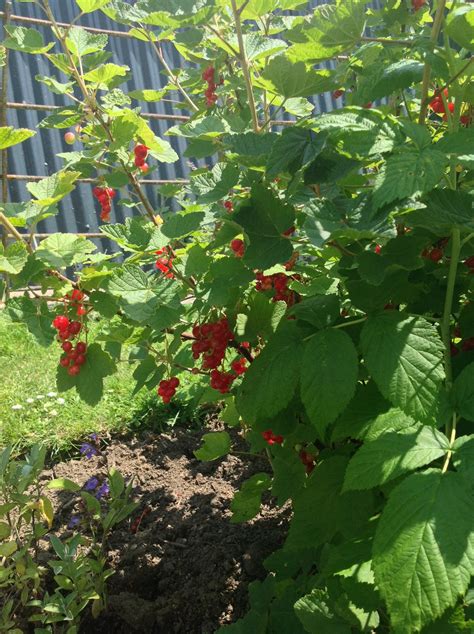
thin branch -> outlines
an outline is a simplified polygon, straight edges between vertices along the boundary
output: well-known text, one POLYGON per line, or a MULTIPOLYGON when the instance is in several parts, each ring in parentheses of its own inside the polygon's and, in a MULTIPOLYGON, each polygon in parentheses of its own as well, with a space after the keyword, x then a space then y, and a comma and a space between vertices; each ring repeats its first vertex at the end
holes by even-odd
POLYGON ((231 45, 219 32, 219 31, 209 24, 208 24, 203 25, 207 28, 220 39, 233 54, 235 57, 240 59, 240 52, 231 45))
MULTIPOLYGON (((258 133, 259 129, 258 117, 256 107, 251 78, 249 64, 245 48, 243 37, 239 11, 236 5, 236 0, 231 0, 232 9, 234 16, 234 20, 239 47, 240 55, 240 60, 244 76, 249 104, 251 113, 254 131, 258 133)), ((246 4, 245 2, 240 9, 240 12, 246 4)))
MULTIPOLYGON (((425 61, 422 84, 421 101, 421 106, 418 123, 420 124, 424 124, 426 117, 428 105, 427 98, 429 89, 431 74, 431 67, 428 61, 425 61)), ((446 0, 439 0, 431 32, 431 36, 430 39, 433 44, 437 42, 442 23, 446 4, 446 0)))

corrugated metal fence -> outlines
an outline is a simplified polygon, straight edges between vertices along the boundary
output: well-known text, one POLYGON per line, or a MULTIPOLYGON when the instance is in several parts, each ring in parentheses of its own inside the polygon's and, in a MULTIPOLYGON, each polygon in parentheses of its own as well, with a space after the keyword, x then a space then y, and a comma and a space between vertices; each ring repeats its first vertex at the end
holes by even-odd
MULTIPOLYGON (((69 150, 63 139, 64 131, 37 128, 38 124, 48 113, 44 110, 23 109, 10 107, 7 112, 9 125, 39 130, 37 135, 12 149, 8 153, 9 173, 15 175, 29 175, 48 176, 62 167, 63 163, 55 154, 69 150)), ((71 101, 61 95, 52 94, 45 85, 35 80, 35 75, 57 75, 58 71, 50 66, 45 57, 10 51, 9 70, 8 102, 57 106, 71 105, 71 101)), ((167 83, 167 76, 161 73, 160 62, 149 44, 132 38, 116 36, 109 36, 108 50, 113 54, 112 62, 129 65, 133 73, 132 79, 121 86, 125 91, 144 89, 159 89, 167 83)), ((90 183, 79 183, 74 192, 61 203, 61 213, 42 222, 38 227, 38 232, 48 233, 58 231, 93 233, 98 232, 98 215, 90 183)), ((186 178, 191 168, 184 156, 185 144, 179 137, 167 137, 180 158, 175 164, 159 164, 158 175, 155 170, 150 178, 168 180, 186 178)), ((97 12, 83 16, 79 25, 93 28, 123 31, 124 27, 111 21, 103 14, 97 12)), ((76 4, 70 0, 51 0, 50 4, 57 20, 68 24, 77 14, 76 4)), ((12 15, 44 20, 44 16, 35 4, 14 2, 12 15)), ((29 199, 25 180, 12 178, 9 182, 10 200, 14 202, 29 199)), ((172 108, 172 104, 163 101, 144 105, 143 112, 165 115, 189 114, 172 108)), ((155 133, 166 138, 166 131, 177 121, 152 118, 150 124, 155 133)), ((317 111, 328 111, 336 106, 329 93, 313 98, 317 111)), ((45 41, 51 41, 50 26, 18 20, 13 17, 11 23, 36 28, 44 35, 45 41)), ((172 47, 164 45, 164 55, 173 69, 184 62, 172 47)), ((114 217, 117 222, 122 221, 127 214, 126 206, 114 205, 114 217)), ((153 204, 157 205, 156 186, 149 185, 145 188, 153 204)), ((107 248, 105 241, 101 241, 101 247, 107 248)), ((322 4, 320 0, 307 5, 322 4)), ((328 62, 327 66, 332 68, 333 62, 328 62)))

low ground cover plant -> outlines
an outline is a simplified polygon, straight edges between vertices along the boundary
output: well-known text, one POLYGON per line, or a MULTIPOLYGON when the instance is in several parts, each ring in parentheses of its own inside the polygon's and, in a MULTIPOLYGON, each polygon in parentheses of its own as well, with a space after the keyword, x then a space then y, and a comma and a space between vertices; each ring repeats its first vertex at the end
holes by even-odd
MULTIPOLYGON (((267 579, 250 587, 250 612, 228 632, 393 632, 397 634, 467 631, 473 626, 471 577, 474 564, 473 436, 474 406, 474 269, 472 80, 473 7, 468 3, 389 1, 374 9, 361 0, 343 0, 311 9, 297 0, 152 1, 77 0, 78 12, 102 11, 151 47, 169 80, 164 90, 148 87, 127 95, 124 87, 130 68, 110 62, 106 35, 59 25, 48 0, 36 1, 51 24, 51 38, 22 26, 8 26, 4 47, 47 57, 53 68, 51 76, 38 78, 53 91, 70 97, 72 104, 43 119, 41 127, 63 129, 74 150, 63 154, 64 170, 28 187, 32 199, 3 204, 0 221, 15 239, 2 250, 0 264, 11 290, 37 284, 53 292, 49 299, 11 298, 6 306, 11 318, 25 323, 40 342, 58 349, 57 390, 73 390, 92 406, 102 399, 104 378, 115 373, 127 345, 137 387, 156 389, 163 402, 172 402, 189 372, 207 386, 202 400, 222 400, 225 424, 240 427, 252 452, 267 452, 273 474, 259 473, 245 483, 233 502, 234 521, 245 521, 258 514, 262 492, 270 490, 279 505, 291 500, 293 515, 285 545, 266 560, 267 579), (167 131, 187 141, 186 157, 215 159, 213 168, 192 170, 188 183, 160 188, 163 206, 156 210, 144 194, 141 177, 178 158, 169 142, 157 136, 141 113, 142 102, 161 100, 172 92, 191 118, 167 131), (37 249, 18 230, 32 234, 39 220, 53 213, 81 176, 92 177, 103 233, 118 243, 125 260, 97 252, 89 239, 57 233, 42 241, 37 249), (342 107, 326 114, 314 108, 308 97, 330 92, 342 107), (108 319, 108 328, 93 339, 88 324, 96 313, 108 319), (167 62, 164 40, 182 55, 183 66, 173 70, 167 62), (116 205, 125 205, 131 212, 124 223, 114 223, 116 205), (283 112, 293 116, 292 125, 274 124, 283 112), (171 197, 180 208, 176 214, 167 209, 171 197), (327 60, 335 60, 334 68, 320 68, 327 60), (74 278, 64 275, 73 266, 74 278)), ((208 434, 196 457, 213 461, 232 449, 228 432, 208 434)), ((0 148, 20 142, 35 132, 2 128, 0 148)))

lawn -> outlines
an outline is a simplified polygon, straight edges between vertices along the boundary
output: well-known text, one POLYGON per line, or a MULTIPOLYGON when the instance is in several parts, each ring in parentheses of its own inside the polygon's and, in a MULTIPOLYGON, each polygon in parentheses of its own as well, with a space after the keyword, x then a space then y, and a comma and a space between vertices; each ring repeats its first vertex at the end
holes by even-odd
POLYGON ((11 323, 5 314, 0 311, 0 445, 11 443, 26 446, 39 441, 49 444, 52 453, 74 449, 85 436, 92 432, 105 433, 120 432, 139 427, 165 427, 192 417, 188 404, 175 399, 175 403, 167 407, 163 406, 154 393, 143 389, 132 397, 134 384, 131 367, 126 364, 120 364, 118 373, 105 379, 104 398, 94 407, 89 406, 79 399, 74 390, 59 394, 56 388, 55 379, 59 353, 58 347, 53 345, 48 348, 40 346, 21 324, 11 323))

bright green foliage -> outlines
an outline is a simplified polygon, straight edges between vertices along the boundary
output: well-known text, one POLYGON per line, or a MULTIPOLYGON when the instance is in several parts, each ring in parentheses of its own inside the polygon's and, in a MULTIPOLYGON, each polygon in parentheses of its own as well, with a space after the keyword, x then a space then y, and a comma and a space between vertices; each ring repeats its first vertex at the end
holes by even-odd
MULTIPOLYGON (((417 0, 379 3, 375 8, 360 0, 341 0, 312 7, 300 0, 216 2, 212 0, 75 0, 78 12, 102 11, 155 53, 168 82, 162 87, 144 86, 128 95, 125 84, 133 71, 111 56, 107 36, 76 26, 56 34, 55 54, 35 30, 9 26, 5 46, 48 57, 56 76, 38 78, 44 87, 72 101, 40 120, 39 128, 76 129, 75 151, 61 153, 63 170, 27 187, 32 199, 2 203, 0 221, 12 237, 17 229, 33 233, 39 221, 59 212, 61 199, 73 191, 78 178, 91 178, 103 234, 115 243, 118 255, 102 254, 86 239, 57 233, 31 249, 14 239, 0 252, 0 269, 14 294, 29 285, 49 292, 52 301, 14 295, 6 305, 11 319, 24 323, 42 345, 57 345, 59 390, 75 389, 81 399, 93 405, 102 397, 104 379, 129 363, 134 398, 156 389, 165 403, 186 393, 185 377, 191 374, 193 399, 205 402, 223 401, 220 432, 205 435, 195 457, 213 461, 233 450, 227 426, 249 443, 248 452, 268 458, 268 470, 246 480, 232 503, 232 522, 257 521, 263 497, 292 507, 285 545, 266 559, 267 578, 249 586, 250 610, 242 620, 220 630, 244 634, 370 634, 455 634, 472 629, 473 516, 472 500, 474 396, 474 269, 472 63, 472 5, 467 2, 422 4, 417 0), (193 164, 188 180, 159 186, 156 207, 141 184, 144 159, 153 171, 178 159, 174 146, 193 164), (166 130, 180 143, 171 145, 141 111, 165 99, 189 117, 166 130), (72 356, 54 340, 59 337, 85 350, 72 356), (169 46, 183 59, 177 68, 171 67, 169 46), (127 211, 124 222, 116 223, 118 204, 127 211), (107 322, 98 332, 91 326, 98 316, 107 322), (324 113, 331 92, 338 107, 324 113)), ((0 149, 28 138, 30 131, 0 130, 0 149)), ((98 501, 90 494, 83 501, 96 514, 98 501)))
POLYGON ((214 432, 212 433, 204 434, 203 439, 203 446, 198 450, 194 452, 196 457, 200 460, 207 461, 211 461, 221 457, 228 453, 231 447, 231 442, 229 434, 226 432, 214 432))
POLYGON ((15 129, 12 127, 0 127, 0 150, 2 150, 22 142, 30 137, 34 136, 35 132, 31 130, 25 129, 15 129))
POLYGON ((458 474, 452 473, 443 474, 437 469, 411 475, 393 490, 378 525, 374 545, 374 559, 373 564, 376 580, 389 608, 395 633, 410 634, 441 615, 445 609, 455 604, 459 596, 466 591, 474 562, 474 534, 472 528, 474 505, 472 494, 468 481, 458 474))

